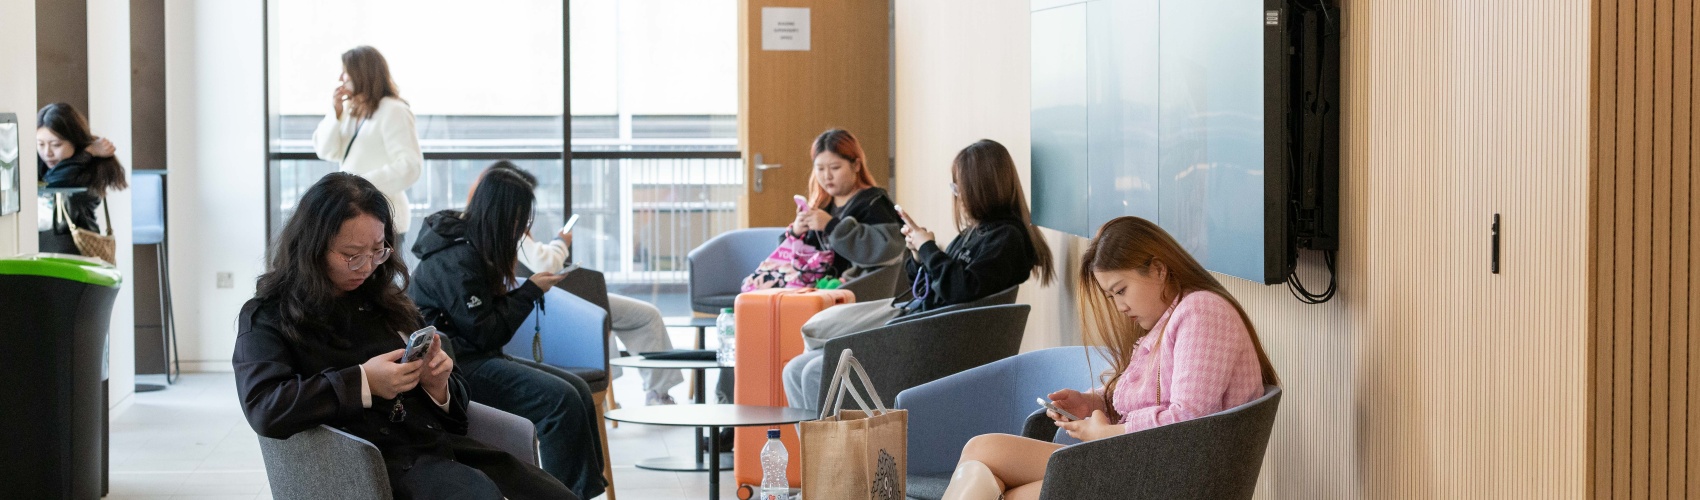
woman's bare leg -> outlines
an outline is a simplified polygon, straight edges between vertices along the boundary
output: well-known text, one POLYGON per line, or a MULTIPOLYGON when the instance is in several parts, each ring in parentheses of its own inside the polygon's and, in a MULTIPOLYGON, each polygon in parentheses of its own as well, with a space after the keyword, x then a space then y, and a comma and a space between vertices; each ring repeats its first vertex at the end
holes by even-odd
POLYGON ((1043 481, 1032 482, 1009 490, 1004 494, 1004 500, 1036 500, 1040 498, 1040 493, 1043 482, 1043 481))
POLYGON ((985 434, 971 439, 964 447, 960 461, 974 460, 984 464, 1011 490, 1018 490, 1021 486, 1042 481, 1049 456, 1063 445, 1006 434, 985 434))

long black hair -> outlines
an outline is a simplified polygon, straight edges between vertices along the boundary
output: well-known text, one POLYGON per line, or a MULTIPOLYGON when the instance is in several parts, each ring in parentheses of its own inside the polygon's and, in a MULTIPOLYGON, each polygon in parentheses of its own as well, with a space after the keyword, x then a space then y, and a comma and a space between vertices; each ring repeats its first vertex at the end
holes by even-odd
MULTIPOLYGON (((336 308, 337 290, 331 279, 326 257, 332 242, 346 221, 364 214, 373 216, 384 224, 386 244, 391 248, 398 248, 402 240, 396 231, 389 201, 370 181, 353 174, 333 172, 320 179, 300 199, 293 214, 276 240, 267 269, 257 280, 256 299, 281 301, 282 318, 280 328, 291 340, 300 341, 304 333, 318 335, 328 333, 332 327, 328 312, 336 308)), ((374 263, 373 275, 347 295, 371 305, 389 330, 405 332, 418 328, 420 320, 417 308, 404 292, 410 281, 402 257, 392 254, 388 260, 374 263)))
POLYGON ((103 197, 109 189, 126 189, 128 184, 122 164, 116 157, 94 157, 86 153, 86 149, 96 138, 92 133, 86 117, 70 104, 61 102, 49 104, 39 110, 37 118, 37 128, 47 128, 61 139, 70 143, 74 149, 73 157, 79 156, 83 166, 78 176, 71 180, 78 186, 87 187, 92 194, 103 197))
POLYGON ((484 170, 464 212, 467 241, 482 258, 485 269, 484 274, 493 290, 506 290, 516 283, 514 272, 517 261, 519 241, 529 228, 535 200, 535 182, 510 162, 502 161, 484 170))
POLYGON ((1024 226, 1037 262, 1031 273, 1048 285, 1053 279, 1055 272, 1052 255, 1043 235, 1031 221, 1030 212, 1013 157, 1003 145, 988 139, 983 139, 966 147, 955 157, 952 167, 952 180, 959 185, 958 202, 953 205, 953 213, 959 231, 970 222, 974 224, 994 220, 1014 220, 1024 226))

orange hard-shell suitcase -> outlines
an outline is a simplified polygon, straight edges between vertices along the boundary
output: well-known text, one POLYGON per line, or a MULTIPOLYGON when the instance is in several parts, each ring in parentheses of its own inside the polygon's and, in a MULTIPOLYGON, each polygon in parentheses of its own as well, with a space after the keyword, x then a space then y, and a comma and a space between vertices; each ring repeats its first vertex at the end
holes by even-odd
MULTIPOLYGON (((782 371, 787 362, 803 352, 804 344, 800 329, 805 322, 817 313, 831 306, 856 302, 850 290, 802 289, 766 289, 742 293, 734 300, 736 357, 734 402, 738 404, 788 407, 783 384, 782 371)), ((735 430, 734 463, 734 479, 737 484, 759 487, 763 474, 759 454, 766 441, 766 427, 740 427, 735 430)), ((789 462, 787 476, 793 488, 800 486, 800 449, 796 426, 781 426, 781 440, 792 458, 789 462)))

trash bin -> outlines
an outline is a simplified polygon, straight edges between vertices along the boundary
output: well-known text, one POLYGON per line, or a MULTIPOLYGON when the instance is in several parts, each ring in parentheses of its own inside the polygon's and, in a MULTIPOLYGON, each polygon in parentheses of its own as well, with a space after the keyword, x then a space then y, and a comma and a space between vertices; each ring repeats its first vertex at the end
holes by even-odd
POLYGON ((0 260, 0 380, 6 380, 8 398, 0 407, 0 439, 7 451, 0 454, 0 484, 8 498, 98 499, 102 496, 105 461, 107 342, 111 310, 123 278, 118 271, 104 262, 80 256, 56 254, 33 254, 0 260))

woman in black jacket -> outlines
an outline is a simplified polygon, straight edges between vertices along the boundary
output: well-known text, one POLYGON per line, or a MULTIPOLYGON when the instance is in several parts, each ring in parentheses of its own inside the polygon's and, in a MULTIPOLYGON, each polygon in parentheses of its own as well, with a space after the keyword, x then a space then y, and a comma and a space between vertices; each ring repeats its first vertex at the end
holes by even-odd
POLYGON ((1036 226, 1030 222, 1030 214, 1013 158, 1000 143, 983 139, 961 150, 952 163, 951 194, 956 201, 953 211, 960 233, 943 251, 937 246, 932 232, 916 224, 901 212, 905 223, 901 230, 911 254, 906 266, 912 290, 891 300, 841 305, 828 308, 808 320, 801 329, 807 350, 789 362, 784 370, 785 387, 790 405, 814 410, 821 381, 825 343, 832 338, 877 327, 900 315, 977 300, 1024 283, 1031 274, 1047 284, 1053 279, 1054 269, 1050 252, 1036 226))
POLYGON ((554 273, 539 273, 520 284, 514 275, 519 240, 530 226, 535 186, 511 170, 489 169, 472 195, 465 213, 445 209, 427 217, 412 250, 420 260, 414 272, 415 286, 408 290, 424 317, 447 335, 467 378, 467 388, 470 399, 527 418, 536 424, 543 467, 582 498, 592 498, 604 492, 598 422, 590 388, 581 378, 555 367, 507 356, 501 352, 548 289, 565 277, 554 273))
POLYGON ((256 295, 241 310, 233 362, 241 405, 251 426, 261 436, 282 439, 319 425, 334 426, 375 444, 384 459, 396 498, 573 498, 571 491, 549 475, 500 450, 466 437, 468 398, 455 363, 437 344, 419 360, 401 364, 405 335, 421 326, 417 310, 403 291, 407 275, 402 259, 393 258, 392 247, 399 243, 386 198, 371 183, 351 174, 331 173, 309 188, 276 242, 267 272, 258 279, 256 295))
POLYGON ((70 226, 101 233, 96 212, 108 191, 126 189, 128 185, 125 172, 120 162, 114 157, 115 149, 110 142, 93 135, 86 119, 76 108, 66 103, 52 103, 40 109, 37 118, 36 141, 38 156, 38 180, 50 188, 88 188, 85 192, 75 193, 54 201, 65 202, 70 224, 54 214, 54 230, 42 232, 39 244, 39 251, 72 254, 78 254, 70 233, 70 226))

